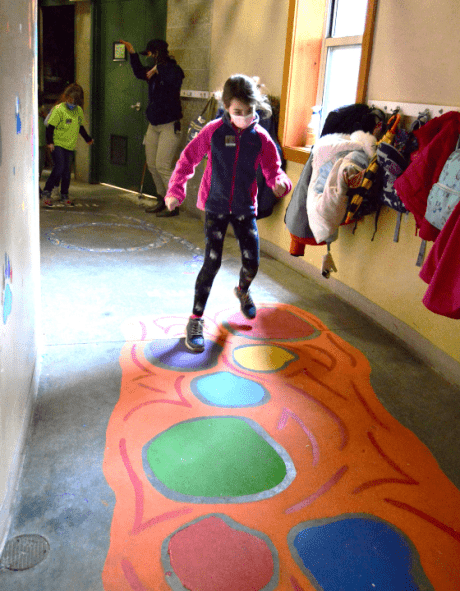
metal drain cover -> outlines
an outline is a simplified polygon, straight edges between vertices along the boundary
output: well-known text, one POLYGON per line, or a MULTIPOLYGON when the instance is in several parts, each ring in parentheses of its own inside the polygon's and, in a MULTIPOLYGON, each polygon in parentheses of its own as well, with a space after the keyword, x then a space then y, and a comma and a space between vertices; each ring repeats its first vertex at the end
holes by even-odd
POLYGON ((9 570, 16 571, 20 571, 28 569, 40 563, 46 557, 50 550, 50 546, 47 540, 41 536, 34 533, 29 535, 21 535, 13 538, 7 541, 0 559, 0 565, 9 570))

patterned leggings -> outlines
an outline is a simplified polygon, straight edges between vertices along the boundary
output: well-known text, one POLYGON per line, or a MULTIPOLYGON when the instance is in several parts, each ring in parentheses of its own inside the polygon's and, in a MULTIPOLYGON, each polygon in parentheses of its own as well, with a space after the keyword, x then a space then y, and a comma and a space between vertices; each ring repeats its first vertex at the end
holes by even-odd
POLYGON ((214 279, 221 265, 224 241, 229 222, 231 223, 240 247, 242 262, 239 279, 239 286, 242 291, 247 291, 257 273, 259 266, 259 238, 256 220, 255 216, 235 216, 231 214, 213 214, 206 212, 205 219, 205 231, 206 245, 204 262, 196 280, 193 313, 199 317, 203 314, 211 289, 214 279))

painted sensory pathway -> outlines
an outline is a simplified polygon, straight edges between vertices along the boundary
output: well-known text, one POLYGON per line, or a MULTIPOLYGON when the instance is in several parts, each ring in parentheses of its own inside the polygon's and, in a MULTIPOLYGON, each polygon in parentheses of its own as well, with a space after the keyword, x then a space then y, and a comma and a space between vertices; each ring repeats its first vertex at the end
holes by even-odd
POLYGON ((102 575, 105 591, 380 591, 452 591, 460 589, 460 492, 441 471, 428 449, 382 407, 370 385, 370 365, 362 354, 325 327, 317 318, 291 305, 269 304, 260 306, 256 320, 247 320, 233 308, 206 319, 206 351, 193 355, 184 346, 185 315, 129 320, 124 327, 126 342, 121 353, 122 381, 120 397, 109 422, 103 472, 116 497, 109 549, 102 575))

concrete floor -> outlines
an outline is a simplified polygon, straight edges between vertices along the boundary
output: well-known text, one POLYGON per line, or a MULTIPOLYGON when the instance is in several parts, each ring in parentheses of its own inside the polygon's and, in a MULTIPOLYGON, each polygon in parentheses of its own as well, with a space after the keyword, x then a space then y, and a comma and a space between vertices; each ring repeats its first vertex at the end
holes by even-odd
MULTIPOLYGON (((72 209, 41 210, 42 329, 44 338, 42 370, 10 538, 23 534, 40 534, 48 540, 51 550, 43 562, 25 571, 0 570, 0 588, 4 591, 102 591, 101 573, 109 545, 109 533, 115 498, 103 476, 102 467, 107 423, 119 396, 121 375, 119 352, 124 343, 121 325, 129 317, 160 313, 188 313, 191 308, 194 285, 204 244, 202 221, 185 214, 170 219, 144 213, 137 196, 109 187, 71 182, 71 192, 78 206, 72 209)), ((460 390, 445 381, 421 362, 387 332, 321 285, 307 279, 267 255, 262 255, 260 272, 253 287, 255 301, 289 303, 311 312, 342 338, 365 354, 372 367, 371 381, 377 396, 388 411, 415 434, 431 451, 450 480, 460 489, 460 390)), ((227 238, 223 265, 210 296, 208 310, 212 312, 236 303, 232 291, 239 270, 238 249, 233 237, 227 238)))

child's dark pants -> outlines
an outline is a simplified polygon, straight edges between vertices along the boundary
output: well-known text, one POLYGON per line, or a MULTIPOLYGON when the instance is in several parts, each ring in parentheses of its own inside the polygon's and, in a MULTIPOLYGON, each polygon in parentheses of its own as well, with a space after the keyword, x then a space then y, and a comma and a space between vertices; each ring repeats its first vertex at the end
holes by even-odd
POLYGON ((193 313, 198 316, 202 315, 207 302, 214 279, 221 265, 224 241, 229 222, 231 223, 240 247, 242 262, 239 279, 239 286, 242 291, 247 291, 257 273, 259 265, 259 235, 255 216, 251 215, 245 216, 237 216, 230 214, 212 214, 206 211, 205 222, 205 229, 206 245, 204 262, 196 280, 193 313))
POLYGON ((59 180, 61 180, 61 194, 66 195, 68 194, 69 190, 71 174, 71 165, 74 152, 56 145, 52 153, 54 164, 52 171, 45 184, 44 191, 52 193, 51 192, 56 185, 59 184, 59 180))

